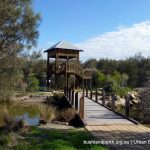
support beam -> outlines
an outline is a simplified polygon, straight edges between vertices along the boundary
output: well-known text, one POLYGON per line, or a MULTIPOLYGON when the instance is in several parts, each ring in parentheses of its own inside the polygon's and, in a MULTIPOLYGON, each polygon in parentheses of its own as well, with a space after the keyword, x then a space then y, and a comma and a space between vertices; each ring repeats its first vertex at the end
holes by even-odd
POLYGON ((49 56, 47 52, 47 91, 49 91, 49 56))

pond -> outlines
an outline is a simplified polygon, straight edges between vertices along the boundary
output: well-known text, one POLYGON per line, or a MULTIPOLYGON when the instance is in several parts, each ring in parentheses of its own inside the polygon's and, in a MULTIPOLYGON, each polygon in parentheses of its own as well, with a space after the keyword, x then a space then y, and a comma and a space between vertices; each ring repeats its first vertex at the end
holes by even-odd
POLYGON ((46 104, 39 103, 38 105, 34 104, 25 104, 21 103, 19 104, 0 104, 0 126, 4 125, 3 124, 2 116, 3 112, 4 109, 7 108, 9 113, 17 119, 19 118, 23 118, 28 125, 32 126, 37 125, 39 124, 39 120, 40 114, 38 107, 40 105, 44 105, 46 104))

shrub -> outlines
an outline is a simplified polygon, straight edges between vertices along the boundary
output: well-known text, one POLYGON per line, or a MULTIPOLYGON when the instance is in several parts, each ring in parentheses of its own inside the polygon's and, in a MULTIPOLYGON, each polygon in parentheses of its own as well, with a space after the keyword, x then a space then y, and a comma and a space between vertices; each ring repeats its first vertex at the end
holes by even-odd
POLYGON ((29 74, 28 78, 28 82, 29 86, 28 86, 27 90, 33 92, 34 91, 38 91, 39 89, 39 80, 33 75, 35 74, 29 74))
POLYGON ((22 118, 18 120, 16 119, 9 113, 7 108, 4 108, 2 115, 2 119, 4 123, 4 126, 8 132, 16 131, 20 129, 21 128, 23 128, 24 124, 24 120, 22 118))
POLYGON ((8 145, 9 141, 8 136, 6 135, 0 135, 0 144, 1 146, 8 145))
POLYGON ((45 105, 38 105, 38 106, 40 113, 40 121, 44 121, 44 123, 47 123, 49 120, 49 122, 53 121, 56 115, 56 108, 51 106, 45 105))
POLYGON ((67 122, 69 123, 75 116, 76 115, 76 111, 72 108, 68 108, 70 109, 65 109, 61 111, 57 114, 57 119, 58 121, 67 122))

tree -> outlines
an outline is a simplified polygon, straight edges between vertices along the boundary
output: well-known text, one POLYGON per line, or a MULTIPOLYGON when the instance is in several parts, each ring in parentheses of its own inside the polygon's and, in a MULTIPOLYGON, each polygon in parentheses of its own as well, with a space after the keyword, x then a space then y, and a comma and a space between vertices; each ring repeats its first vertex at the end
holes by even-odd
POLYGON ((40 18, 39 14, 35 14, 31 6, 31 0, 2 0, 0 3, 0 56, 0 99, 8 99, 11 94, 7 94, 12 92, 17 81, 19 81, 21 77, 21 75, 19 75, 21 71, 21 63, 19 57, 20 59, 21 53, 22 54, 28 50, 30 50, 32 46, 36 46, 36 42, 38 35, 37 27, 39 22, 40 18))
POLYGON ((28 79, 28 83, 29 87, 28 85, 28 91, 34 92, 32 91, 38 91, 39 89, 39 80, 33 75, 35 74, 29 74, 28 79))
POLYGON ((83 66, 85 67, 83 68, 96 68, 97 64, 97 60, 95 59, 88 59, 88 60, 84 62, 83 66))
POLYGON ((92 79, 93 81, 94 86, 98 88, 99 87, 103 87, 105 83, 106 78, 104 74, 97 70, 93 75, 92 79))

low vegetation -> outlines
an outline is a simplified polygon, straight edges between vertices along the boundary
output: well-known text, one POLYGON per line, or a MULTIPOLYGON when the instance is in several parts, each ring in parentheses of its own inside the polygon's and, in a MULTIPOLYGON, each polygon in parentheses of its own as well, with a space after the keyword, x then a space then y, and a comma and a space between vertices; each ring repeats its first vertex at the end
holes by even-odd
POLYGON ((8 108, 4 108, 4 110, 2 114, 2 119, 4 123, 4 129, 6 132, 10 132, 17 131, 22 128, 24 127, 24 122, 23 118, 19 119, 17 119, 13 116, 11 115, 7 109, 8 108))
POLYGON ((0 149, 7 150, 22 150, 20 149, 27 150, 35 150, 50 149, 73 150, 79 149, 94 150, 106 150, 108 149, 103 146, 99 145, 89 145, 83 144, 83 141, 86 140, 86 141, 91 140, 96 140, 95 138, 88 133, 83 129, 77 130, 78 129, 64 130, 55 130, 41 129, 37 127, 32 127, 26 132, 24 132, 20 133, 20 136, 17 136, 15 141, 13 142, 17 144, 10 145, 9 135, 5 136, 0 133, 0 149), (17 143, 16 141, 17 139, 17 143))
POLYGON ((46 105, 38 105, 39 110, 40 114, 40 123, 45 123, 50 122, 54 120, 56 116, 56 108, 52 106, 46 105))

